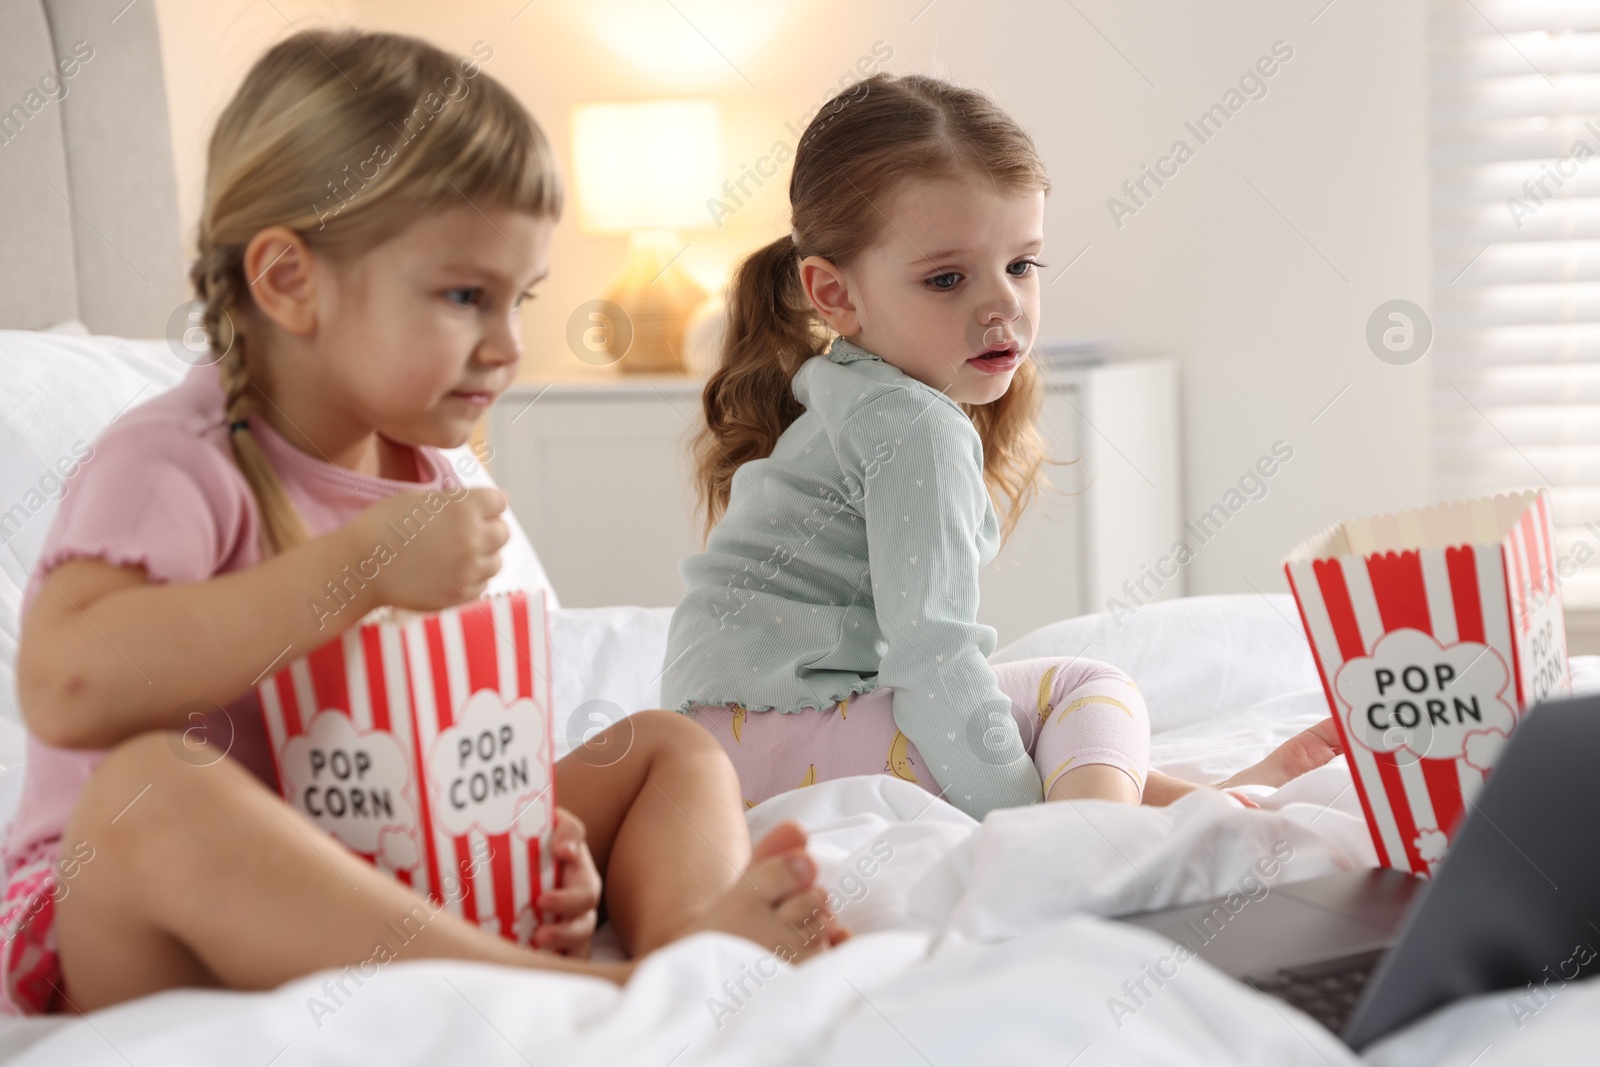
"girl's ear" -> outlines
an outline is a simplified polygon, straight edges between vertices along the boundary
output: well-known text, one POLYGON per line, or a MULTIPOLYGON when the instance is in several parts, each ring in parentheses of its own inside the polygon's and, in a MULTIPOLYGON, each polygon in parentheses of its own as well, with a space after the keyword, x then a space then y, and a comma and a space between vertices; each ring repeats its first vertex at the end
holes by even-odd
POLYGON ((297 232, 285 226, 271 226, 261 230, 247 243, 242 262, 242 268, 255 305, 260 312, 286 332, 300 336, 310 333, 316 325, 316 285, 322 278, 319 269, 321 265, 312 255, 308 245, 297 232))
POLYGON ((805 258, 799 263, 799 275, 803 289, 818 314, 831 329, 842 336, 853 336, 860 331, 859 317, 845 276, 839 268, 822 256, 813 255, 805 258))

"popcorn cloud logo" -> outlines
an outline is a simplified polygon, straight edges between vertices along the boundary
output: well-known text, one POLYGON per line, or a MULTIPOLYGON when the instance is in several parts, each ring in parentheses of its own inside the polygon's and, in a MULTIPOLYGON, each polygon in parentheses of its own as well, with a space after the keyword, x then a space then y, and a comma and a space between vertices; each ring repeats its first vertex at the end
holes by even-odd
POLYGON ((1379 638, 1371 656, 1351 659, 1338 672, 1334 685, 1343 704, 1348 737, 1377 753, 1405 750, 1418 758, 1451 760, 1461 758, 1485 771, 1515 726, 1515 710, 1502 698, 1510 678, 1505 662, 1495 650, 1477 642, 1460 642, 1446 647, 1424 631, 1400 628, 1379 638))
POLYGON ((481 690, 468 698, 456 725, 440 733, 429 753, 429 776, 438 797, 435 807, 436 816, 450 834, 458 836, 475 829, 487 835, 508 833, 516 822, 524 835, 536 836, 545 820, 545 794, 550 786, 543 758, 545 731, 534 703, 523 698, 507 704, 493 690, 481 690))
POLYGON ((407 869, 417 862, 410 835, 418 820, 406 793, 410 777, 405 754, 390 734, 374 730, 359 735, 346 714, 326 709, 313 717, 305 734, 293 738, 284 748, 283 769, 290 796, 321 826, 355 851, 370 854, 381 853, 393 869, 407 869), (398 834, 384 835, 387 830, 398 830, 398 834))

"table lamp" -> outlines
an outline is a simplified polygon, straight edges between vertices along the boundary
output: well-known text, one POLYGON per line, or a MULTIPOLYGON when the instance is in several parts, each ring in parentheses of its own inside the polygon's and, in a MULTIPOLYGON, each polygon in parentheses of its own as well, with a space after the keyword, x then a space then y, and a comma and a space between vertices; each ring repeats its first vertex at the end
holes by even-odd
POLYGON ((582 104, 572 109, 573 145, 580 225, 586 232, 630 234, 627 267, 603 296, 626 316, 625 324, 601 324, 595 363, 620 362, 621 370, 633 373, 683 373, 684 330, 689 317, 708 294, 682 267, 678 230, 709 225, 706 203, 721 186, 721 129, 716 105, 713 101, 684 99, 582 104))

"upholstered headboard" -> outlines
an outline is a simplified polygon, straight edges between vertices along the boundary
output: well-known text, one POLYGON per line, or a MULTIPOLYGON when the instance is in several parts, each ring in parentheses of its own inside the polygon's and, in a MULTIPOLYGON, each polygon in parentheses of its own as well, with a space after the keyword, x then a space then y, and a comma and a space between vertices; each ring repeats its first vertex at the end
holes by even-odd
POLYGON ((38 329, 69 319, 82 320, 93 332, 132 337, 162 337, 170 314, 187 296, 160 42, 154 0, 3 0, 0 4, 0 328, 38 329))

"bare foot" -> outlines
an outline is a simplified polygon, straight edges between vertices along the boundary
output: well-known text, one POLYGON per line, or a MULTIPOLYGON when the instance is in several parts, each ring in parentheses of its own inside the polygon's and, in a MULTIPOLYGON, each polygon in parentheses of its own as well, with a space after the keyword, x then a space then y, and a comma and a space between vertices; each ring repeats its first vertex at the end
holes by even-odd
POLYGON ((1257 784, 1278 787, 1297 777, 1325 764, 1343 751, 1335 725, 1331 718, 1327 718, 1289 739, 1257 763, 1241 771, 1218 785, 1224 788, 1233 786, 1257 784))
POLYGON ((805 851, 807 836, 797 824, 787 821, 775 828, 753 846, 751 863, 739 880, 687 933, 711 930, 735 934, 771 948, 781 958, 790 962, 803 960, 849 937, 826 904, 827 890, 815 884, 817 864, 805 851))

